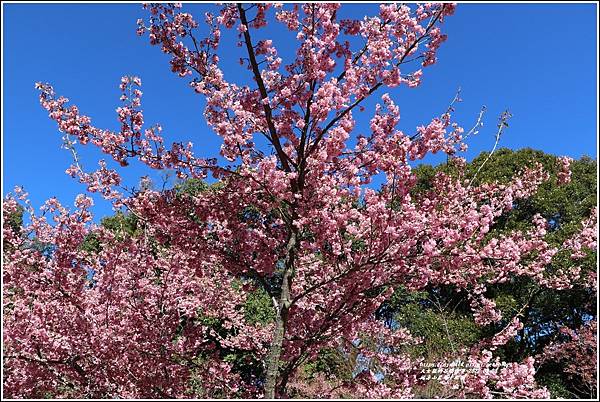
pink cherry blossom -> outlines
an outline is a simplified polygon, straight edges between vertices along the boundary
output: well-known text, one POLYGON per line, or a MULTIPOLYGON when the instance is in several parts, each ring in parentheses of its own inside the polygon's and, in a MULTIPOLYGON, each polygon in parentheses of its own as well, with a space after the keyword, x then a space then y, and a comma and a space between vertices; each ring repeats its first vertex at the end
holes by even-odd
MULTIPOLYGON (((488 286, 524 276, 553 289, 592 285, 576 268, 564 273, 546 269, 558 253, 568 253, 576 262, 596 247, 596 211, 559 250, 546 241, 548 226, 543 217, 535 215, 530 228, 489 237, 490 227, 518 201, 531 197, 550 176, 538 164, 516 173, 511 182, 473 185, 464 178, 465 161, 457 156, 464 147, 464 131, 452 118, 452 107, 413 129, 400 130, 400 101, 391 88, 419 85, 446 39, 442 23, 455 12, 455 4, 425 4, 412 9, 404 4, 381 4, 378 15, 352 20, 338 20, 339 4, 269 5, 223 4, 217 15, 206 13, 202 23, 177 4, 146 4, 147 18, 138 20, 138 32, 170 57, 170 70, 189 81, 191 87, 205 102, 205 121, 222 140, 221 153, 228 164, 196 156, 191 143, 165 144, 161 125, 150 125, 142 107, 141 78, 126 76, 119 82, 122 103, 116 110, 118 130, 102 129, 48 84, 37 83, 41 105, 56 124, 75 161, 66 171, 90 192, 98 192, 136 223, 131 231, 93 224, 90 197, 78 195, 73 212, 51 198, 38 213, 29 208, 23 228, 4 225, 4 392, 11 397, 128 398, 282 397, 296 392, 309 397, 409 398, 419 382, 419 361, 405 353, 403 346, 420 342, 403 328, 392 330, 373 318, 376 311, 398 286, 414 291, 444 284, 467 295, 475 322, 483 327, 506 320, 509 326, 472 351, 458 351, 452 358, 468 360, 478 369, 451 386, 457 396, 529 398, 549 397, 548 391, 535 385, 535 359, 507 363, 496 371, 488 365, 499 360, 491 351, 513 338, 522 325, 517 317, 503 317, 487 293, 488 286), (146 188, 127 194, 119 172, 134 160, 156 170, 173 169, 181 179, 214 177, 218 183, 196 194, 146 188), (355 351, 365 359, 352 382, 332 384, 321 377, 306 385, 298 368, 326 346, 355 351), (437 173, 430 190, 415 194, 416 177, 410 163, 440 152, 459 168, 457 175, 437 173), (224 29, 238 39, 249 78, 235 82, 224 77, 218 52, 224 29), (268 294, 274 319, 265 324, 249 322, 243 311, 248 298, 258 289, 268 294), (261 29, 273 22, 288 32, 297 49, 291 58, 283 61, 275 39, 265 39, 261 29), (107 156, 95 171, 87 171, 76 149, 92 145, 107 156), (354 129, 369 98, 377 103, 366 134, 354 129), (228 356, 245 355, 254 375, 244 376, 228 356), (375 346, 360 341, 372 333, 375 346), (372 184, 379 177, 384 181, 379 189, 372 184), (110 159, 121 167, 110 168, 110 159)), ((24 193, 20 190, 3 202, 4 218, 17 211, 24 193)), ((560 182, 569 181, 569 159, 560 159, 560 182)))

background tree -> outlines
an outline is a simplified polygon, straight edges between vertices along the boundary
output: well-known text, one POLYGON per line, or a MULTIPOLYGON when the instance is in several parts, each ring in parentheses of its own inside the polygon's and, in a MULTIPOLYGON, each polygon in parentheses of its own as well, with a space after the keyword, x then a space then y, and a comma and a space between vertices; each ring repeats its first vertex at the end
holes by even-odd
MULTIPOLYGON (((476 175, 479 182, 509 182, 515 172, 534 163, 541 163, 551 174, 550 180, 542 184, 535 195, 516 204, 512 210, 500 217, 491 228, 490 233, 496 235, 518 229, 523 230, 529 228, 533 217, 538 213, 547 220, 549 225, 548 242, 558 247, 576 231, 577 226, 596 207, 597 175, 596 161, 586 156, 571 163, 571 182, 558 187, 557 157, 529 149, 514 151, 504 148, 498 150, 489 158, 489 152, 482 153, 466 166, 466 177, 470 180, 476 175)), ((580 266, 583 276, 589 276, 590 282, 559 291, 542 286, 529 279, 522 279, 489 288, 491 298, 506 318, 518 312, 523 326, 512 340, 497 351, 506 361, 519 361, 528 356, 542 355, 547 345, 567 329, 576 330, 583 328, 596 317, 596 251, 590 251, 583 260, 574 260, 567 255, 556 258, 547 269, 568 270, 580 266)), ((419 346, 418 352, 435 360, 457 348, 472 346, 508 324, 506 319, 486 329, 476 326, 468 309, 468 301, 465 296, 448 287, 430 289, 426 292, 409 293, 397 290, 395 295, 381 307, 379 314, 411 330, 413 334, 424 338, 425 342, 419 346)), ((536 378, 551 389, 553 397, 588 397, 594 393, 594 386, 578 390, 573 375, 585 378, 590 375, 589 366, 581 366, 577 374, 571 373, 568 377, 561 367, 545 364, 536 371, 536 378)), ((421 165, 414 171, 419 180, 413 191, 417 193, 427 191, 435 174, 441 171, 452 173, 453 166, 445 164, 437 166, 421 165)))

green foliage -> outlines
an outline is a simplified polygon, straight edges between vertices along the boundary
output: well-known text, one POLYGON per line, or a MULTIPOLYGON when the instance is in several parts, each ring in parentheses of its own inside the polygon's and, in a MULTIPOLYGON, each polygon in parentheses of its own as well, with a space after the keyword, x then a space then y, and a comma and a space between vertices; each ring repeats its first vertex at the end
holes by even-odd
POLYGON ((303 365, 304 374, 309 378, 311 378, 318 373, 324 374, 327 378, 336 378, 341 380, 348 381, 352 379, 354 366, 352 361, 349 359, 336 348, 322 348, 315 359, 303 365))
MULTIPOLYGON (((119 211, 113 216, 106 217, 101 220, 101 225, 115 234, 118 239, 122 239, 136 235, 140 233, 140 229, 138 219, 134 214, 126 214, 120 211, 119 211)), ((102 249, 98 235, 92 232, 86 236, 81 245, 82 249, 91 253, 97 253, 102 249)))
POLYGON ((101 225, 115 233, 117 236, 122 237, 133 236, 139 233, 140 228, 138 224, 138 219, 135 215, 131 214, 126 214, 120 211, 118 211, 114 216, 110 217, 106 217, 101 220, 101 225))
POLYGON ((259 288, 249 294, 244 305, 244 311, 247 322, 254 324, 267 324, 274 321, 275 317, 272 302, 267 292, 263 288, 259 288))
POLYGON ((399 287, 389 301, 389 307, 393 312, 393 325, 406 328, 414 335, 422 338, 423 342, 418 345, 408 347, 408 352, 416 357, 424 357, 428 359, 436 359, 464 347, 469 347, 479 340, 482 334, 481 328, 476 325, 471 316, 459 306, 464 302, 459 299, 458 304, 453 304, 454 300, 444 298, 440 289, 433 289, 428 292, 409 292, 399 287))
POLYGON ((494 298, 496 304, 496 308, 501 312, 503 316, 505 316, 516 313, 519 307, 518 302, 514 295, 509 293, 503 293, 498 295, 498 296, 494 298))
POLYGON ((97 235, 93 233, 89 233, 84 239, 81 245, 81 249, 90 253, 98 253, 101 249, 101 245, 97 235))
MULTIPOLYGON (((556 244, 561 244, 565 238, 577 230, 577 226, 582 219, 588 216, 592 208, 597 205, 596 193, 597 183, 596 178, 597 162, 589 157, 585 156, 571 164, 572 180, 569 184, 560 186, 556 185, 558 165, 556 156, 528 148, 515 151, 500 147, 484 165, 489 153, 483 152, 465 166, 464 178, 468 180, 475 178, 474 184, 491 183, 496 182, 505 184, 509 182, 521 171, 539 162, 550 175, 550 179, 542 185, 536 194, 528 200, 519 201, 511 212, 500 218, 491 234, 495 235, 517 229, 525 229, 531 227, 531 219, 537 212, 545 217, 557 231, 550 236, 550 241, 556 244)), ((413 170, 418 180, 413 192, 414 195, 431 189, 431 182, 436 173, 442 172, 454 176, 458 175, 458 169, 451 163, 434 167, 422 164, 413 170)))
POLYGON ((193 196, 197 195, 209 189, 211 186, 204 181, 200 179, 192 179, 194 178, 177 183, 174 189, 177 194, 184 194, 188 195, 193 196))
MULTIPOLYGON (((585 156, 571 164, 572 178, 569 184, 557 186, 558 163, 555 156, 530 149, 515 151, 504 148, 496 151, 476 175, 475 184, 496 182, 507 183, 527 167, 533 167, 534 163, 541 163, 550 176, 549 180, 541 185, 537 193, 529 199, 518 201, 512 210, 500 217, 491 229, 489 237, 493 237, 516 230, 526 231, 532 227, 532 219, 535 214, 540 214, 548 221, 550 229, 546 239, 552 246, 559 247, 571 236, 579 230, 581 221, 588 217, 592 208, 597 205, 597 161, 585 156)), ((525 357, 539 354, 552 338, 560 325, 575 328, 596 315, 596 293, 583 284, 559 291, 542 287, 529 278, 517 278, 509 282, 488 287, 486 295, 494 301, 505 318, 500 324, 483 329, 479 332, 464 321, 452 322, 455 318, 449 314, 449 326, 465 332, 466 338, 457 338, 457 342, 472 342, 479 336, 483 339, 502 328, 510 318, 521 312, 521 320, 524 326, 516 338, 498 350, 497 355, 508 361, 518 361, 525 357)), ((433 312, 428 304, 409 300, 399 304, 395 309, 399 323, 410 328, 414 335, 425 337, 424 353, 435 353, 447 350, 447 345, 440 335, 440 317, 433 312)), ((579 392, 561 380, 562 373, 555 367, 544 365, 536 375, 540 383, 549 387, 553 397, 572 397, 579 392)), ((555 255, 551 264, 545 268, 550 273, 558 269, 567 270, 576 264, 582 268, 582 277, 596 270, 596 252, 589 252, 583 261, 574 262, 567 250, 555 255)), ((450 163, 436 167, 421 165, 415 169, 418 180, 413 192, 415 196, 432 188, 431 182, 436 173, 441 172, 455 176, 459 174, 458 169, 450 163)), ((464 178, 471 181, 489 154, 484 152, 465 167, 464 178)), ((442 304, 458 295, 442 297, 442 304)))
POLYGON ((8 216, 4 217, 4 221, 7 226, 11 228, 14 233, 20 233, 21 229, 23 225, 23 220, 24 208, 21 204, 17 204, 17 210, 8 214, 8 216))
MULTIPOLYGON (((17 210, 11 213, 4 217, 4 224, 11 229, 12 232, 16 235, 20 235, 21 233, 23 222, 24 207, 18 203, 17 210)), ((6 241, 3 241, 5 251, 12 251, 13 247, 11 244, 6 241)))
POLYGON ((563 376, 557 373, 544 373, 543 375, 538 375, 536 379, 540 386, 544 386, 548 388, 552 399, 566 398, 564 399, 571 398, 575 395, 569 391, 567 386, 563 380, 563 376))

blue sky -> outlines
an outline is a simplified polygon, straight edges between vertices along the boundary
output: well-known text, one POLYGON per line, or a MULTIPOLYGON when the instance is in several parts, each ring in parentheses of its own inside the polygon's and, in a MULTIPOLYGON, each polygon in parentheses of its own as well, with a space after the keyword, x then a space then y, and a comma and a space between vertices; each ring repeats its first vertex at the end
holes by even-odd
MULTIPOLYGON (((75 196, 86 189, 63 173, 72 161, 69 152, 60 148, 62 136, 39 104, 34 82, 50 82, 58 93, 67 97, 100 128, 119 129, 114 110, 119 104, 118 83, 122 75, 137 75, 142 78, 144 95, 142 101, 146 124, 161 123, 167 140, 191 140, 200 156, 217 156, 221 139, 207 127, 203 117, 203 99, 191 91, 186 81, 170 73, 168 57, 135 33, 136 19, 148 16, 139 4, 3 4, 4 14, 3 39, 4 50, 3 107, 3 185, 5 194, 16 185, 23 185, 30 194, 32 204, 37 208, 49 197, 56 196, 66 205, 72 205, 75 196)), ((438 64, 425 69, 422 85, 416 89, 401 88, 389 92, 400 107, 402 118, 400 128, 408 132, 444 111, 458 88, 462 87, 462 100, 455 114, 456 120, 467 129, 474 123, 482 105, 488 106, 484 129, 469 141, 468 159, 493 146, 497 116, 507 108, 514 115, 500 145, 515 149, 527 147, 576 158, 587 155, 597 158, 596 82, 596 4, 461 4, 443 26, 449 38, 438 53, 438 64)), ((234 31, 223 35, 222 59, 226 78, 240 81, 249 72, 239 68, 240 49, 235 47, 234 31)), ((376 12, 376 4, 344 4, 341 14, 357 18, 376 12)), ((290 53, 295 40, 269 28, 264 35, 272 35, 280 53, 290 53)), ((122 171, 128 185, 133 185, 148 170, 134 165, 122 171)), ((81 148, 79 153, 90 171, 101 155, 92 148, 81 148)), ((357 133, 367 133, 372 107, 358 115, 357 133)), ((210 4, 183 5, 201 21, 203 11, 216 8, 210 4)), ((111 214, 110 206, 96 196, 94 211, 99 216, 111 214)), ((440 159, 430 158, 428 162, 435 163, 440 159)))

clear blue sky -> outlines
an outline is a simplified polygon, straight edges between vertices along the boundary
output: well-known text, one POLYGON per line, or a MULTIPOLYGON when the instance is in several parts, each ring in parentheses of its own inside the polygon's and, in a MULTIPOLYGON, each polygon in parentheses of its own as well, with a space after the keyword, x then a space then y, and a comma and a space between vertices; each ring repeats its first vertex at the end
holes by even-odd
MULTIPOLYGON (((138 75, 143 79, 143 102, 146 124, 161 123, 168 140, 191 140, 200 156, 217 156, 221 139, 207 127, 202 116, 203 100, 189 89, 187 82, 169 72, 168 57, 149 44, 147 38, 135 36, 136 19, 148 15, 138 4, 3 4, 4 79, 3 166, 4 194, 17 185, 25 186, 36 208, 51 196, 56 196, 66 205, 72 205, 75 195, 84 191, 84 187, 63 173, 72 161, 69 152, 60 149, 61 135, 39 104, 34 81, 50 82, 59 94, 66 96, 99 127, 119 129, 114 110, 119 104, 118 82, 122 75, 138 75)), ((401 109, 401 128, 408 132, 445 110, 458 87, 462 88, 462 101, 454 117, 466 128, 473 124, 482 105, 487 105, 486 127, 470 141, 469 159, 492 146, 497 116, 508 107, 514 115, 500 145, 515 149, 529 147, 560 155, 597 157, 596 112, 596 47, 596 4, 461 4, 443 27, 449 38, 439 51, 437 64, 424 70, 424 83, 417 89, 399 89, 390 92, 401 109)), ((235 47, 233 31, 223 36, 222 58, 226 77, 237 77, 249 72, 238 68, 239 49, 235 47)), ((372 13, 378 5, 344 4, 342 15, 357 17, 372 13)), ((100 154, 92 149, 82 148, 83 165, 94 169, 100 154)), ((274 41, 281 53, 290 53, 294 41, 278 32, 274 41)), ((123 172, 130 186, 148 171, 135 165, 123 172)), ((183 5, 202 21, 202 13, 213 5, 183 5)), ((356 129, 366 134, 372 109, 368 107, 356 129)), ((99 216, 111 213, 110 206, 95 196, 97 205, 94 209, 99 216)))

